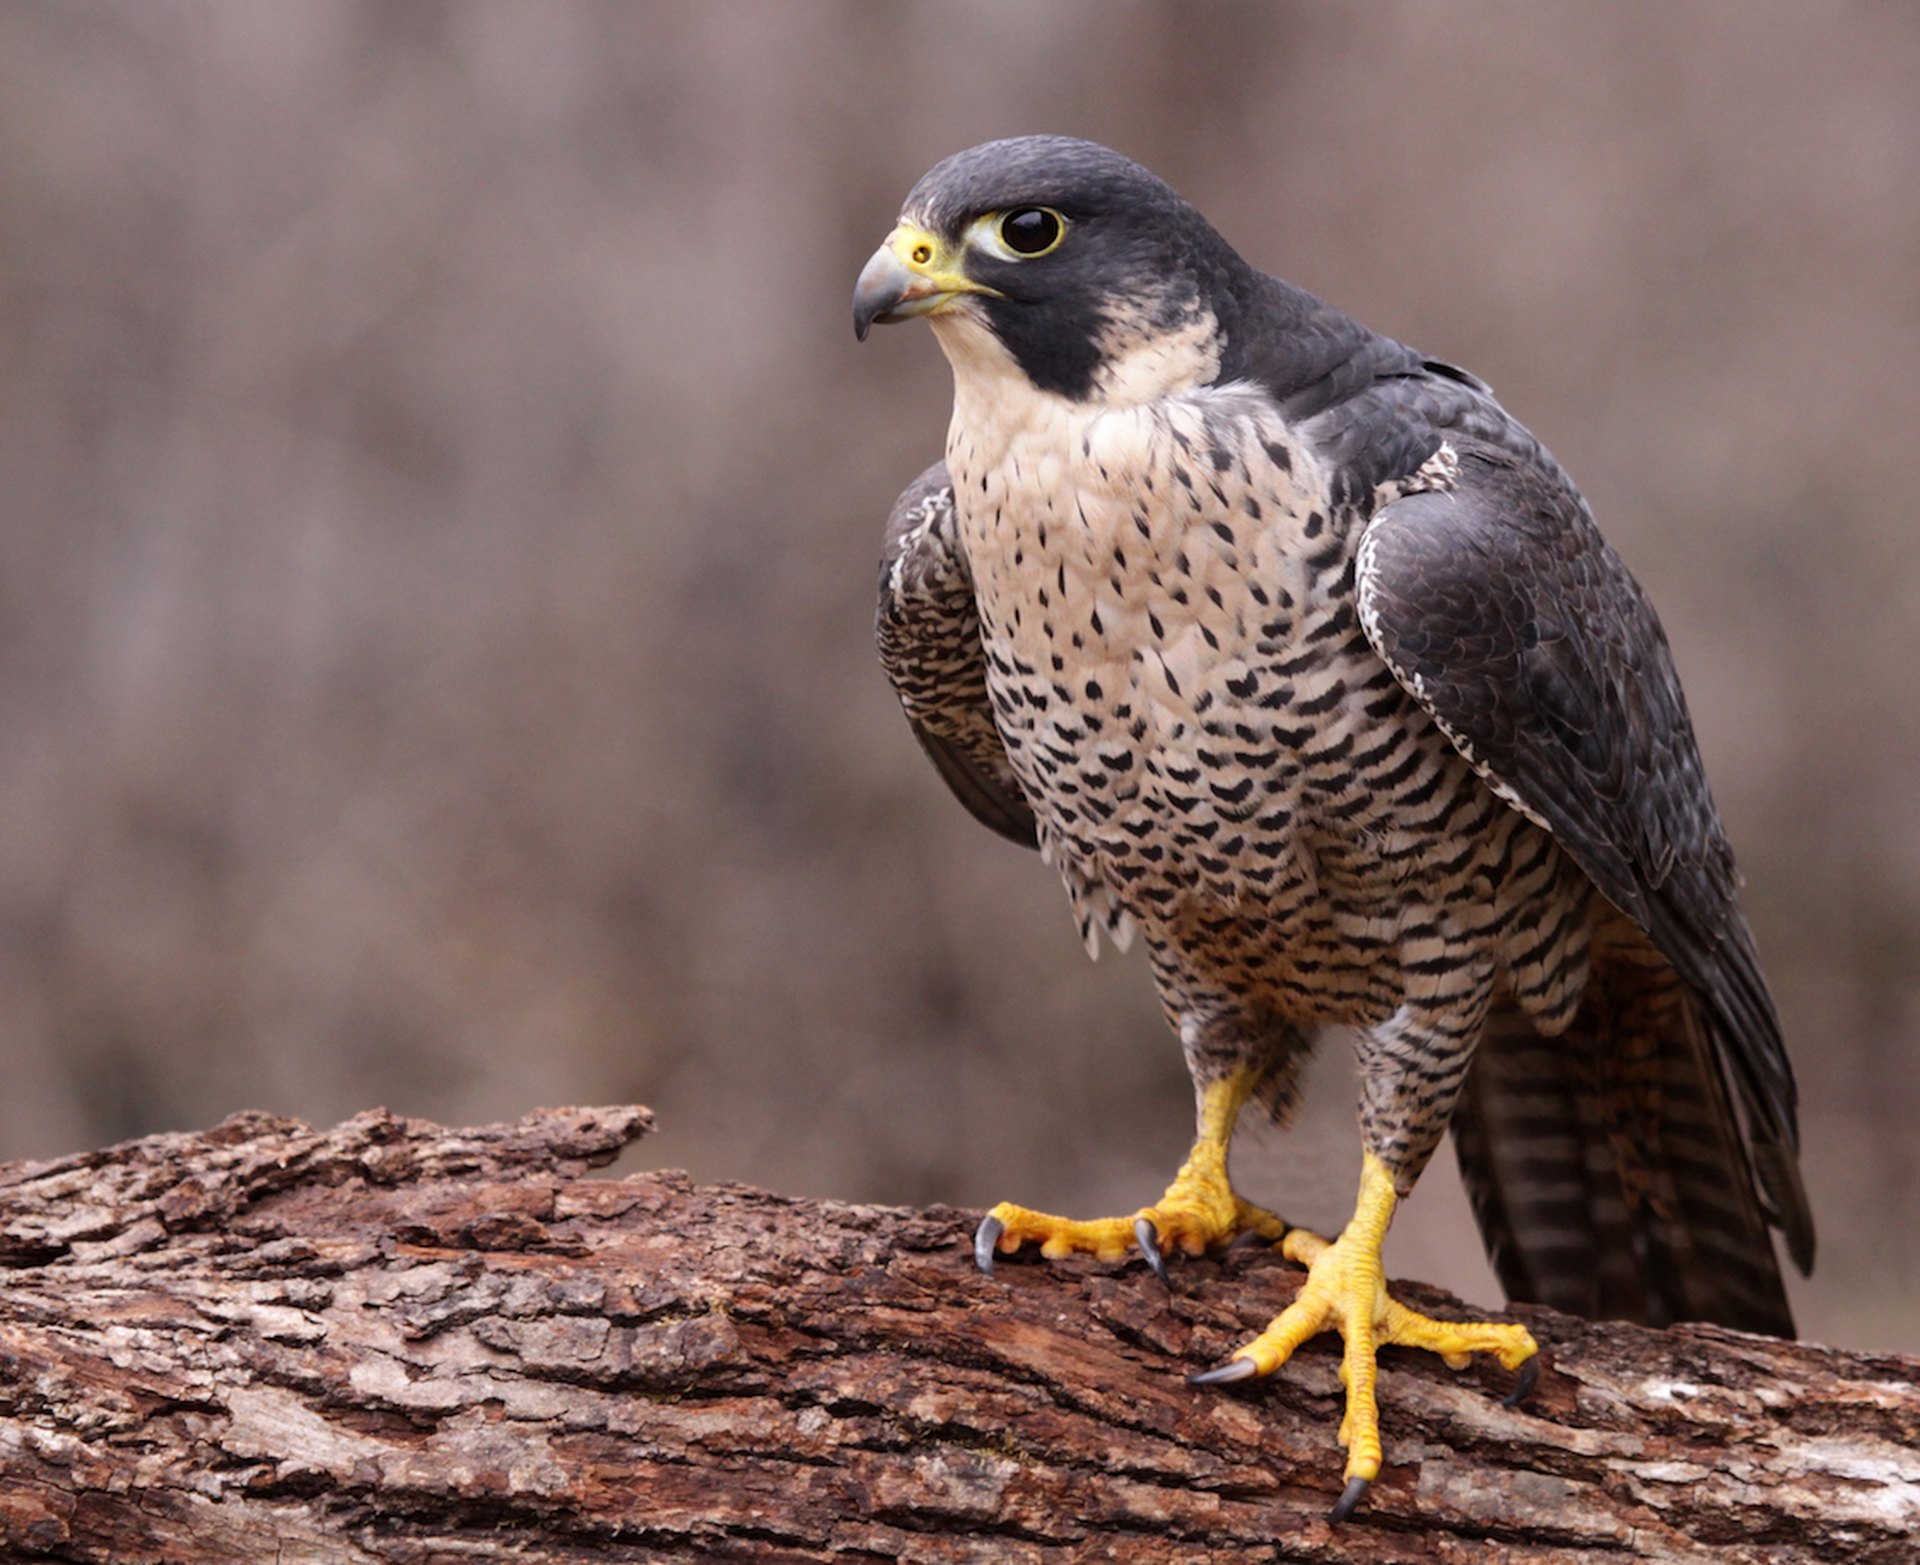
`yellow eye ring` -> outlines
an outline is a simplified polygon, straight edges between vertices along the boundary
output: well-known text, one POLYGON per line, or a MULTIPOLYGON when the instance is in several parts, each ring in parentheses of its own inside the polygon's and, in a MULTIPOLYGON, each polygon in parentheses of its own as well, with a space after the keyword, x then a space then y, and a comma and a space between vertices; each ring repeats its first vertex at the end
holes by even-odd
POLYGON ((1012 255, 1025 259, 1032 259, 1049 253, 1058 247, 1065 235, 1066 223, 1058 213, 1044 207, 1023 207, 1010 210, 999 217, 996 231, 1001 242, 1012 255))

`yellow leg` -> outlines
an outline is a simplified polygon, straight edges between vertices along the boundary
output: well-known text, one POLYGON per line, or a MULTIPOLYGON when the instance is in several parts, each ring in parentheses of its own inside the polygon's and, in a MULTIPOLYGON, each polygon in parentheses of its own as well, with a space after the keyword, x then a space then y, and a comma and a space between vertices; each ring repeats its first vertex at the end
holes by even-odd
MULTIPOLYGON (((1348 1450, 1346 1490, 1330 1519, 1345 1520, 1378 1473, 1382 1462, 1376 1387, 1378 1346, 1389 1344, 1414 1346, 1438 1353, 1451 1368, 1465 1368, 1474 1352, 1492 1352, 1509 1371, 1531 1362, 1538 1346, 1525 1327, 1492 1323, 1451 1323, 1432 1320, 1392 1300, 1386 1292, 1380 1252, 1397 1201, 1391 1176, 1370 1152, 1365 1158, 1355 1218, 1332 1243, 1298 1229, 1287 1235, 1281 1249, 1289 1258, 1308 1267, 1308 1277, 1297 1298, 1258 1336, 1217 1369, 1190 1378, 1200 1384, 1266 1375, 1283 1365, 1301 1343, 1325 1329, 1339 1330, 1345 1342, 1341 1373, 1347 1396, 1339 1437, 1348 1450)), ((1524 1374, 1513 1401, 1531 1386, 1532 1372, 1524 1374)))
POLYGON ((1038 1241, 1043 1255, 1053 1259, 1080 1252, 1108 1260, 1121 1258, 1137 1243, 1163 1278, 1166 1274, 1158 1251, 1164 1246, 1195 1255, 1249 1232, 1274 1242, 1288 1231, 1279 1217, 1237 1196, 1227 1175, 1227 1150, 1237 1117, 1258 1077, 1249 1070, 1208 1086, 1202 1094, 1197 1138, 1190 1153, 1160 1201, 1126 1217, 1079 1221, 1053 1216, 1004 1202, 992 1208, 976 1236, 976 1256, 982 1269, 991 1273, 994 1250, 1010 1253, 1025 1242, 1038 1241))

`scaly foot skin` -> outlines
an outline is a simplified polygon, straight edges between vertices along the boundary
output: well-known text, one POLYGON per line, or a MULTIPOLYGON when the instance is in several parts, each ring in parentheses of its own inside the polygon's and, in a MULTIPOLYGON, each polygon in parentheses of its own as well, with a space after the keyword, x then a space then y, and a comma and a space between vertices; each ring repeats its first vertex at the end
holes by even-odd
POLYGON ((1382 1456, 1376 1390, 1378 1346, 1392 1344, 1423 1348, 1437 1353, 1451 1369, 1465 1369, 1475 1352, 1492 1352, 1507 1369, 1521 1372, 1508 1406, 1526 1396, 1538 1374, 1537 1345, 1525 1327, 1493 1323, 1452 1323, 1433 1320, 1394 1301, 1387 1295, 1379 1252, 1395 1202, 1392 1179, 1370 1152, 1365 1160, 1360 1199, 1353 1222, 1332 1243, 1299 1229, 1287 1234, 1282 1252, 1309 1270, 1299 1296, 1258 1336, 1216 1369, 1189 1377, 1197 1385, 1268 1375, 1285 1363, 1301 1343, 1325 1329, 1339 1330, 1346 1344, 1340 1373, 1348 1398, 1338 1437, 1348 1450, 1345 1491, 1328 1516, 1335 1523, 1348 1519, 1379 1472, 1382 1456))
POLYGON ((992 1275, 995 1251, 1010 1253, 1029 1241, 1039 1242, 1043 1256, 1054 1260, 1077 1252, 1106 1260, 1121 1259, 1136 1243, 1163 1282, 1170 1282, 1162 1252, 1175 1249, 1194 1256, 1250 1233, 1273 1243, 1287 1234, 1287 1224, 1272 1213, 1240 1198, 1232 1189, 1226 1170, 1227 1145, 1238 1113, 1248 1094, 1251 1077, 1235 1077, 1210 1085, 1202 1093, 1199 1134, 1190 1155, 1159 1202, 1128 1217, 1078 1221, 1040 1213, 1005 1202, 993 1208, 975 1234, 975 1257, 982 1271, 992 1275))
POLYGON ((975 1236, 975 1258, 981 1270, 992 1276, 995 1252, 1011 1253, 1028 1241, 1037 1241, 1044 1257, 1054 1260, 1072 1254, 1089 1254, 1103 1260, 1120 1259, 1136 1244, 1162 1282, 1171 1283, 1162 1254, 1171 1249, 1195 1256, 1249 1234, 1274 1243, 1288 1232, 1284 1220, 1225 1189, 1224 1200, 1210 1199, 1203 1204, 1184 1200, 1177 1181, 1159 1202, 1127 1217, 1078 1221, 1040 1213, 1007 1202, 996 1205, 982 1222, 975 1236))

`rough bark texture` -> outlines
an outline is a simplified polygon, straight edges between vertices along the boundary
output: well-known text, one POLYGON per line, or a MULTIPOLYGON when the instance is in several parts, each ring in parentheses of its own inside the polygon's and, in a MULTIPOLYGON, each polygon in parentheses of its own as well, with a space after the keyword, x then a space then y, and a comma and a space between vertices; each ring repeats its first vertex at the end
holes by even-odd
MULTIPOLYGON (((1359 1517, 1334 1530, 1321 1517, 1339 1487, 1339 1390, 1331 1338, 1252 1388, 1191 1389, 1182 1374, 1219 1358, 1292 1296, 1301 1273, 1263 1251, 1179 1264, 1171 1296, 1137 1263, 1003 1264, 994 1282, 976 1275, 966 1251, 973 1216, 797 1201, 655 1171, 613 1181, 585 1176, 648 1126, 645 1109, 546 1111, 514 1124, 459 1132, 372 1112, 325 1133, 263 1115, 0 1174, 0 1549, 7 1560, 220 1561, 1200 1561, 1908 1561, 1920 1522, 1920 1364, 1690 1328, 1658 1333, 1523 1310, 1550 1358, 1531 1405, 1507 1412, 1496 1367, 1452 1375, 1431 1358, 1389 1350, 1382 1387, 1389 1465, 1359 1517)), ((1408 1284, 1402 1295, 1442 1314, 1456 1301, 1408 1284)))

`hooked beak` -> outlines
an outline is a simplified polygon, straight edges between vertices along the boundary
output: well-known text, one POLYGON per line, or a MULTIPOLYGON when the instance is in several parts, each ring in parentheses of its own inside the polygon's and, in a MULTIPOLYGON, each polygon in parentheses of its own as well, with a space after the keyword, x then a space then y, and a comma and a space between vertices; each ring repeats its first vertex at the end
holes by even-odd
POLYGON ((937 237, 916 225, 904 223, 899 224, 861 270, 853 298, 853 322, 857 338, 864 342, 872 323, 889 324, 942 311, 958 294, 995 292, 967 278, 958 258, 937 237))

